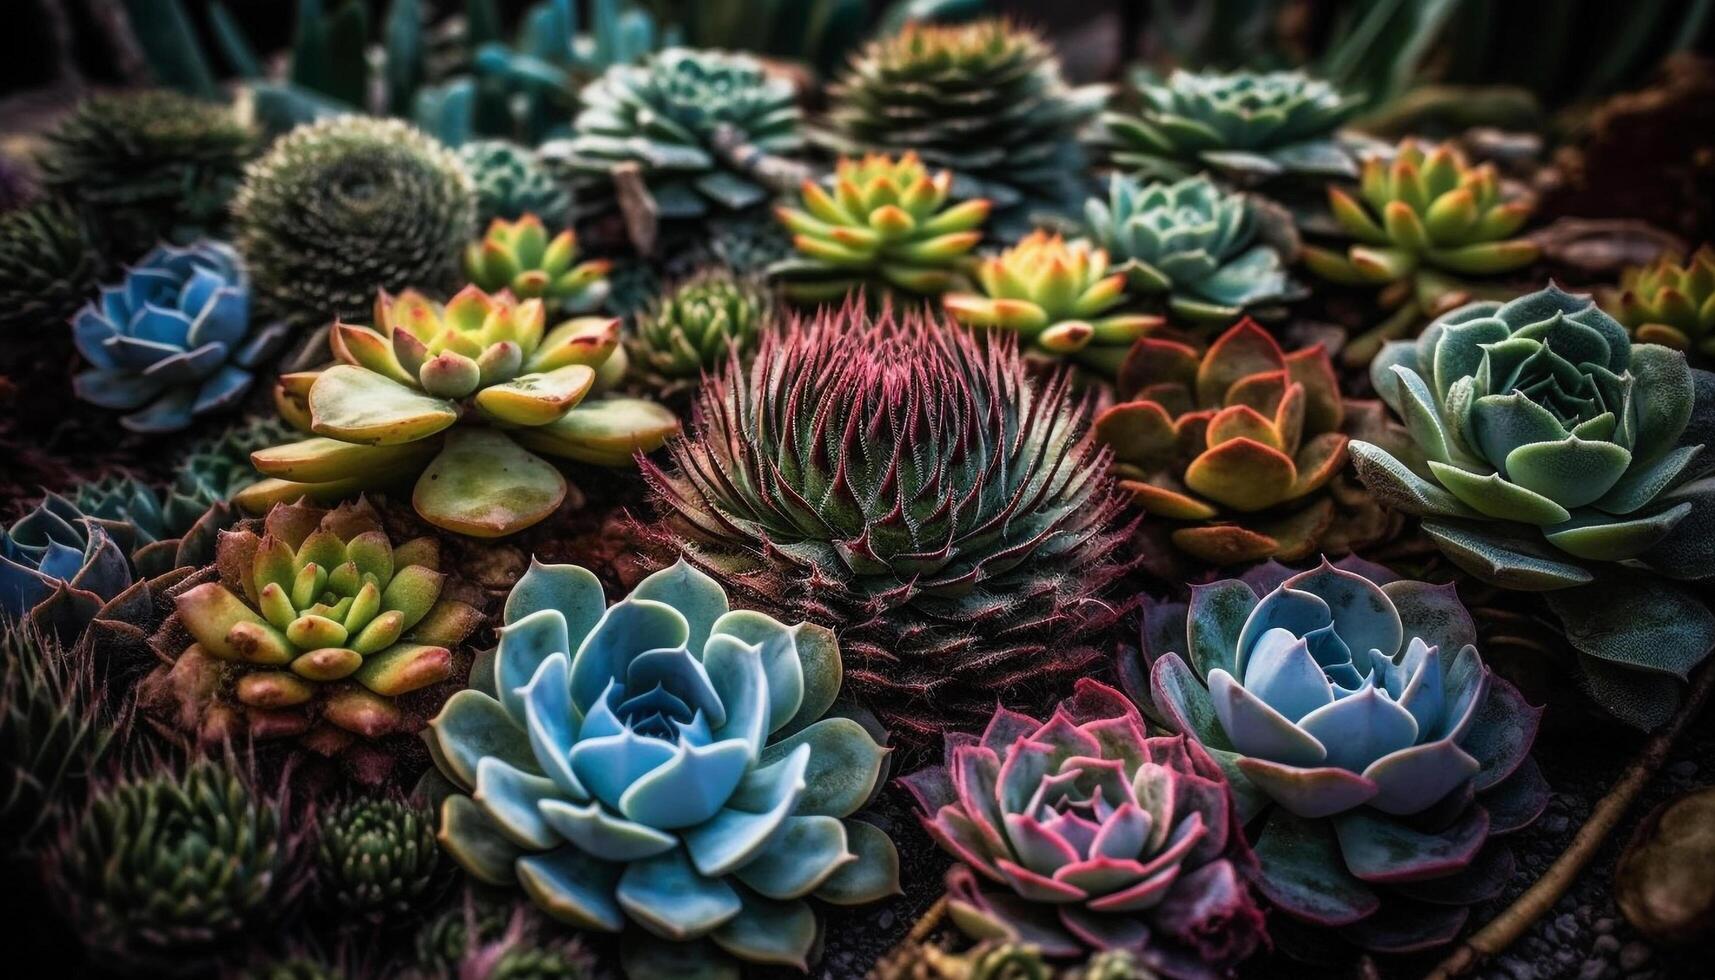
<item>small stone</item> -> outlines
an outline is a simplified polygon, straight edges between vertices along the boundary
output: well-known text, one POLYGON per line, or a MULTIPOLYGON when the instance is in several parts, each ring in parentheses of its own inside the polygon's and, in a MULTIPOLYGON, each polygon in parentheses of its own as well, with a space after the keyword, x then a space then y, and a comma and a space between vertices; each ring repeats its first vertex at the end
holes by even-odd
POLYGON ((1604 934, 1598 936, 1592 947, 1593 951, 1605 957, 1610 957, 1619 950, 1621 944, 1617 938, 1610 934, 1604 934))
POLYGON ((1613 932, 1616 924, 1614 919, 1610 917, 1601 917, 1596 920, 1592 928, 1598 934, 1605 935, 1613 932))
POLYGON ((1577 921, 1571 913, 1565 913, 1556 917, 1553 926, 1555 933, 1564 939, 1571 940, 1577 937, 1579 930, 1577 921))
POLYGON ((1577 975, 1577 980, 1602 980, 1603 975, 1609 965, 1601 960, 1590 960, 1585 962, 1577 975))
POLYGON ((1649 946, 1641 942, 1634 941, 1625 944, 1619 954, 1619 964, 1622 970, 1628 973, 1638 970, 1651 958, 1652 952, 1649 946))
POLYGON ((1557 815, 1546 818, 1543 824, 1544 831, 1550 834, 1557 835, 1564 833, 1569 825, 1568 819, 1565 816, 1557 815))
POLYGON ((1674 777, 1687 779, 1696 776, 1699 767, 1694 760, 1685 760, 1673 764, 1668 767, 1669 774, 1674 777))

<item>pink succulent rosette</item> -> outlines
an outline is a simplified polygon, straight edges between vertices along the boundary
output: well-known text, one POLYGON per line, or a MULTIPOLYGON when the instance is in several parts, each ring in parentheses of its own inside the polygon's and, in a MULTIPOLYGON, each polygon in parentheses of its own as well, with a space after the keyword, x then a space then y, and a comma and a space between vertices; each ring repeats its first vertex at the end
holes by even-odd
POLYGON ((1253 860, 1221 769, 1195 741, 1181 736, 1149 737, 1140 713, 1120 691, 1083 678, 1046 722, 999 707, 981 736, 948 733, 945 765, 920 771, 902 779, 925 812, 924 822, 932 838, 961 861, 948 874, 949 915, 974 938, 1003 938, 1037 946, 1048 956, 1075 957, 1091 949, 1130 949, 1163 977, 1188 978, 1223 976, 1266 941, 1263 917, 1245 885, 1253 860))

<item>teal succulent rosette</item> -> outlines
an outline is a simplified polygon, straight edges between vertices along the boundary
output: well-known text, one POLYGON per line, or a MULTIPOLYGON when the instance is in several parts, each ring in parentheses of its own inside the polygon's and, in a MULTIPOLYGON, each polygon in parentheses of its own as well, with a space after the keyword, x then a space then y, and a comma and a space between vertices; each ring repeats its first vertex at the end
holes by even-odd
POLYGON ((507 598, 499 648, 473 671, 473 687, 450 698, 426 737, 440 772, 461 790, 443 800, 441 838, 444 847, 475 878, 494 885, 519 884, 542 911, 580 928, 614 933, 630 922, 655 938, 625 944, 625 961, 632 976, 672 975, 662 958, 686 954, 673 944, 704 940, 743 960, 805 967, 818 930, 810 898, 845 906, 898 892, 897 853, 885 833, 849 817, 872 796, 885 754, 861 723, 827 713, 840 690, 841 660, 832 632, 809 624, 788 627, 761 613, 731 609, 720 584, 682 562, 642 580, 628 597, 608 607, 596 576, 579 566, 533 564, 507 598))
POLYGON ((1505 589, 1543 592, 1579 654, 1583 680, 1605 709, 1646 729, 1665 721, 1678 698, 1677 684, 1715 645, 1715 618, 1696 596, 1663 580, 1703 580, 1715 573, 1715 458, 1704 450, 1715 431, 1715 376, 1688 367, 1683 352, 1632 340, 1625 328, 1590 300, 1552 286, 1506 303, 1482 302, 1459 307, 1433 322, 1417 341, 1388 343, 1371 365, 1374 388, 1403 421, 1428 462, 1427 473, 1415 472, 1377 445, 1354 440, 1349 453, 1366 488, 1390 507, 1422 517, 1422 528, 1450 560, 1470 574, 1505 589))
POLYGON ((1501 837, 1532 823, 1547 803, 1547 787, 1529 754, 1542 713, 1485 665, 1476 647, 1477 631, 1453 588, 1400 579, 1379 566, 1347 559, 1294 574, 1272 561, 1239 578, 1192 587, 1188 603, 1145 601, 1140 656, 1119 663, 1126 690, 1148 711, 1199 742, 1224 769, 1259 862, 1255 883, 1271 902, 1295 920, 1335 929, 1357 946, 1400 953, 1444 944, 1461 930, 1471 904, 1499 895, 1515 865, 1501 837))

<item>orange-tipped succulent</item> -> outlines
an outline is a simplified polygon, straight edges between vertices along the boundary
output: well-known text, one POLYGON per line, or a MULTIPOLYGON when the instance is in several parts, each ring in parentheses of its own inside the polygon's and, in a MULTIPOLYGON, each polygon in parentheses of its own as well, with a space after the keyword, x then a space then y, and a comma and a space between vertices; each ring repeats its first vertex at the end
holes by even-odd
POLYGON ((1068 357, 1110 375, 1117 369, 1134 341, 1165 322, 1158 316, 1114 312, 1126 302, 1126 275, 1112 270, 1107 252, 1082 240, 1072 242, 1038 229, 1004 252, 978 262, 975 274, 982 293, 950 293, 943 298, 944 307, 957 319, 970 326, 1017 331, 1024 349, 1053 357, 1068 357))
POLYGON ((1628 269, 1622 273, 1619 292, 1612 305, 1617 318, 1642 342, 1659 344, 1703 358, 1715 357, 1715 247, 1705 244, 1686 261, 1675 255, 1664 255, 1651 265, 1628 269))
POLYGON ((1273 337, 1247 317, 1204 349, 1188 338, 1163 333, 1139 339, 1121 367, 1116 383, 1120 401, 1097 417, 1096 436, 1112 448, 1121 484, 1144 510, 1173 524, 1172 543, 1180 550, 1210 564, 1227 565, 1273 557, 1292 561, 1318 549, 1335 525, 1336 499, 1325 490, 1346 465, 1349 423, 1377 417, 1375 412, 1354 412, 1342 401, 1331 362, 1321 345, 1286 354, 1273 337))
POLYGON ((566 313, 582 313, 598 308, 608 295, 609 285, 605 277, 613 263, 602 259, 577 263, 578 249, 575 233, 568 228, 550 239, 542 222, 535 214, 526 214, 514 222, 496 218, 490 224, 482 240, 468 244, 464 256, 465 271, 475 285, 491 293, 506 290, 519 299, 540 299, 566 313))
POLYGON ((865 286, 920 295, 939 295, 961 284, 960 266, 982 237, 981 228, 991 209, 986 199, 974 199, 947 206, 953 180, 950 171, 930 172, 914 152, 896 158, 875 154, 838 161, 831 190, 812 180, 802 185, 802 208, 778 207, 775 214, 792 233, 797 255, 772 265, 769 273, 783 282, 788 297, 808 304, 832 300, 865 286))

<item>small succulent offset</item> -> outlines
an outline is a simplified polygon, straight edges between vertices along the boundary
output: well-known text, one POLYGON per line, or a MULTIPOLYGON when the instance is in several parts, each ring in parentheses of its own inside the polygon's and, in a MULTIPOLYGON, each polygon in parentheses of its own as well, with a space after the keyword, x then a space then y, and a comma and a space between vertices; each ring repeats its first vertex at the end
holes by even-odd
POLYGON ((1715 247, 1705 244, 1684 261, 1674 255, 1664 255, 1651 265, 1625 270, 1621 276, 1619 292, 1612 306, 1614 314, 1632 333, 1638 342, 1658 344, 1686 352, 1696 360, 1706 362, 1715 356, 1715 247))
POLYGON ((764 202, 772 192, 759 178, 758 165, 769 158, 796 156, 804 146, 794 86, 785 78, 771 76, 759 62, 748 55, 672 47, 653 55, 640 65, 616 64, 579 93, 584 108, 577 115, 567 163, 575 171, 605 179, 620 165, 637 165, 663 219, 693 219, 714 209, 738 211, 764 202))
POLYGON ((1150 737, 1138 711, 1119 691, 1083 677, 1046 722, 999 707, 979 737, 960 732, 947 734, 945 765, 917 772, 902 780, 924 811, 924 824, 935 841, 961 862, 948 874, 949 916, 972 937, 1028 943, 1050 956, 1070 959, 1092 949, 1130 949, 1149 967, 1171 977, 1223 976, 1265 942, 1264 919, 1244 883, 1254 863, 1221 769, 1197 743, 1183 735, 1150 737))
POLYGON ((1490 673, 1475 648, 1476 629, 1452 587, 1400 580, 1384 569, 1349 560, 1294 574, 1271 562, 1238 579, 1193 586, 1189 604, 1145 602, 1141 659, 1122 658, 1121 675, 1134 698, 1203 745, 1227 773, 1242 826, 1253 827, 1257 886, 1276 907, 1297 919, 1334 928, 1356 944, 1384 952, 1423 949, 1449 941, 1465 922, 1469 905, 1497 894, 1512 873, 1512 854, 1491 840, 1531 823, 1547 803, 1547 788, 1529 754, 1540 716, 1507 681, 1490 673))
MULTIPOLYGON (((1375 390, 1404 421, 1418 450, 1429 460, 1426 480, 1382 448, 1359 440, 1350 446, 1355 469, 1371 493, 1388 505, 1423 518, 1423 529, 1452 561, 1471 574, 1508 589, 1549 592, 1549 601, 1567 624, 1574 644, 1611 683, 1615 668, 1683 676, 1715 643, 1715 620, 1680 610, 1701 605, 1667 583, 1640 581, 1633 570, 1588 588, 1612 562, 1675 579, 1698 580, 1715 573, 1715 483, 1704 446, 1712 438, 1708 407, 1715 380, 1687 366, 1684 354, 1655 344, 1633 342, 1624 327, 1588 299, 1551 287, 1505 303, 1471 303, 1439 318, 1414 342, 1389 343, 1370 366, 1375 390), (1654 623, 1662 642, 1619 642, 1654 623)), ((1674 699, 1670 691, 1648 711, 1657 724, 1674 699)), ((1629 711, 1617 696, 1603 699, 1609 710, 1629 711)))
POLYGON ((0 528, 0 614, 15 620, 27 619, 69 641, 76 638, 104 605, 133 584, 134 575, 123 544, 113 538, 118 529, 86 515, 68 498, 49 492, 39 503, 9 526, 0 528))
POLYGON ((552 923, 526 903, 511 907, 478 899, 468 890, 463 901, 427 922, 417 932, 413 942, 415 963, 402 974, 403 980, 440 980, 451 976, 466 980, 594 980, 598 977, 593 958, 579 936, 552 923))
POLYGON ((451 678, 457 645, 481 623, 480 611, 449 595, 436 541, 425 536, 394 547, 373 507, 361 499, 328 511, 302 504, 275 506, 264 519, 221 536, 215 576, 173 591, 174 613, 153 641, 165 662, 143 683, 141 699, 145 709, 210 745, 241 736, 259 739, 299 736, 311 749, 333 756, 358 742, 416 730, 435 705, 409 705, 398 700, 451 678))
POLYGON ((572 206, 572 196, 529 149, 506 140, 477 140, 461 145, 457 151, 458 158, 473 178, 477 199, 477 220, 480 225, 487 225, 497 219, 514 221, 528 214, 537 215, 552 227, 562 228, 569 219, 572 206))
POLYGON ((1066 210, 1080 198, 1083 157, 1076 135, 1106 102, 1107 86, 1068 87, 1052 48, 1035 32, 1001 19, 987 19, 952 26, 913 22, 891 35, 874 41, 854 57, 841 79, 830 87, 826 128, 812 132, 812 139, 838 155, 915 152, 930 166, 952 170, 956 198, 988 198, 1006 223, 1024 231, 1033 210, 1066 210))
POLYGON ((1114 311, 1126 303, 1126 275, 1110 268, 1108 253, 1083 241, 1066 242, 1062 236, 1038 229, 1007 250, 977 262, 975 277, 983 293, 947 293, 942 304, 955 319, 969 326, 1017 332, 1026 351, 1051 358, 1068 358, 1104 374, 1114 374, 1135 340, 1163 324, 1162 317, 1114 311))
POLYGON ((792 234, 797 255, 771 265, 770 275, 782 281, 788 298, 809 304, 835 300, 864 287, 921 295, 938 295, 956 287, 963 280, 960 269, 968 254, 982 239, 981 228, 992 206, 986 199, 971 199, 947 206, 953 178, 949 170, 932 174, 913 151, 896 159, 876 154, 838 160, 831 191, 808 179, 801 187, 802 208, 776 207, 776 215, 792 234))
POLYGON ((1225 191, 1202 175, 1173 182, 1145 182, 1117 172, 1110 177, 1108 199, 1092 198, 1085 204, 1085 220, 1096 243, 1107 250, 1135 293, 1167 295, 1167 308, 1174 318, 1194 325, 1229 322, 1246 311, 1273 307, 1302 295, 1302 289, 1288 277, 1280 248, 1259 238, 1260 216, 1256 207, 1244 194, 1225 191))
POLYGON ((74 343, 90 367, 73 377, 76 396, 101 407, 124 411, 119 423, 131 431, 150 433, 174 432, 186 428, 199 416, 233 409, 250 389, 256 370, 283 347, 290 335, 286 324, 278 322, 252 328, 250 277, 236 252, 224 242, 202 241, 183 248, 162 244, 129 268, 122 282, 101 288, 99 296, 80 309, 71 321, 74 343))
POLYGON ((346 115, 299 127, 275 142, 265 155, 250 165, 232 207, 239 246, 251 267, 259 305, 271 316, 283 317, 299 327, 321 327, 339 317, 361 316, 379 289, 440 288, 454 281, 462 248, 477 234, 474 182, 451 150, 402 121, 346 115))
POLYGON ((636 336, 630 347, 635 368, 659 380, 662 388, 693 381, 735 356, 744 361, 755 351, 760 337, 773 315, 773 300, 767 288, 756 280, 740 277, 722 267, 710 267, 672 288, 636 316, 636 336))
POLYGON ((610 288, 605 276, 613 264, 606 260, 589 260, 578 264, 578 245, 575 233, 569 229, 560 231, 550 240, 542 221, 534 213, 527 213, 513 221, 493 219, 482 239, 465 247, 463 269, 477 287, 493 294, 506 289, 517 299, 542 299, 547 306, 564 313, 587 313, 600 307, 606 299, 610 288))
POLYGON ((317 887, 323 903, 355 917, 377 923, 409 913, 434 896, 442 865, 432 814, 409 803, 389 798, 354 798, 334 807, 318 819, 315 858, 317 887))
POLYGON ((560 505, 569 489, 563 473, 532 451, 603 466, 627 466, 634 452, 653 450, 677 429, 677 419, 658 404, 636 399, 587 397, 620 381, 627 369, 617 319, 578 317, 547 330, 543 302, 467 287, 443 305, 411 290, 396 298, 383 292, 375 302, 374 327, 337 322, 329 337, 338 363, 321 370, 284 375, 275 396, 283 418, 315 437, 257 452, 252 461, 269 478, 241 492, 237 500, 252 512, 302 495, 328 499, 417 477, 412 501, 421 517, 442 528, 479 537, 508 535, 543 520, 560 505))
POLYGON ((950 719, 986 720, 998 693, 1027 678, 1036 684, 1076 676, 1102 655, 1083 639, 1114 611, 1098 597, 1121 569, 1114 555, 1125 533, 1112 525, 1124 506, 1064 373, 1038 385, 1009 334, 983 343, 967 330, 924 313, 872 315, 856 300, 766 335, 751 366, 731 364, 699 389, 693 432, 670 445, 673 468, 643 467, 661 520, 638 529, 654 562, 684 558, 738 588, 763 608, 841 628, 848 686, 868 698, 898 739, 937 739, 950 719))
POLYGON ((875 900, 898 891, 897 854, 885 833, 847 817, 869 801, 885 754, 859 722, 826 714, 841 689, 841 659, 832 631, 805 624, 789 628, 761 613, 730 609, 720 583, 682 563, 647 577, 625 599, 609 607, 597 577, 579 566, 533 564, 507 597, 499 647, 487 671, 473 671, 473 688, 451 697, 426 736, 440 772, 461 790, 444 799, 441 844, 472 876, 491 885, 519 884, 546 913, 580 928, 616 933, 630 921, 661 940, 627 944, 626 961, 631 976, 653 976, 654 957, 673 956, 671 944, 706 939, 742 960, 805 967, 818 928, 809 897, 844 905, 875 900))
POLYGON ((1330 183, 1326 193, 1339 228, 1358 241, 1344 255, 1309 245, 1303 249, 1304 262, 1317 276, 1346 285, 1390 287, 1383 302, 1400 310, 1348 352, 1348 360, 1358 364, 1374 355, 1377 339, 1396 339, 1425 316, 1434 316, 1475 297, 1466 277, 1492 276, 1528 266, 1539 258, 1540 246, 1528 239, 1513 237, 1532 213, 1529 202, 1503 199, 1495 165, 1488 163, 1472 167, 1456 147, 1445 143, 1427 149, 1409 139, 1400 144, 1391 162, 1373 156, 1363 163, 1358 198, 1330 183))
POLYGON ((1352 177, 1357 165, 1334 133, 1359 108, 1362 100, 1343 93, 1329 83, 1297 71, 1217 73, 1193 73, 1175 69, 1166 80, 1142 78, 1136 92, 1142 104, 1137 115, 1111 111, 1101 116, 1101 136, 1115 165, 1142 176, 1178 180, 1207 169, 1250 183, 1283 175, 1314 177, 1352 177))

